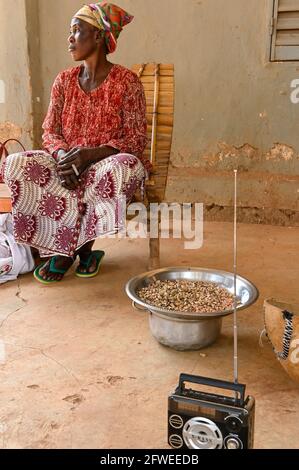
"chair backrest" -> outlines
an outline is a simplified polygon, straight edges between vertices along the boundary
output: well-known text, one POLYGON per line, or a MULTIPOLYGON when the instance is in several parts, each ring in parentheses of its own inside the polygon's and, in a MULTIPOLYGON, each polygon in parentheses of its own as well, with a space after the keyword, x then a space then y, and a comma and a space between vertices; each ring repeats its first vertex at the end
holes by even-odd
POLYGON ((173 133, 174 113, 174 64, 164 64, 148 63, 146 64, 136 64, 131 68, 139 77, 144 87, 146 99, 148 130, 149 143, 145 151, 144 156, 150 160, 153 166, 153 172, 147 186, 147 194, 149 201, 161 202, 165 199, 165 195, 173 133))

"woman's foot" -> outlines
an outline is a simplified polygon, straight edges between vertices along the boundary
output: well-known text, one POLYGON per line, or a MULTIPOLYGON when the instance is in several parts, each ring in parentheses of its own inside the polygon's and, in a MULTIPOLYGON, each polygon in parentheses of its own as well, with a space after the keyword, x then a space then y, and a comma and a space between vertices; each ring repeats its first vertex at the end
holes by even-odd
MULTIPOLYGON (((40 277, 41 277, 46 281, 60 281, 65 276, 62 274, 49 272, 50 264, 51 260, 51 258, 39 272, 40 277)), ((74 262, 74 258, 70 257, 58 256, 56 256, 55 265, 54 263, 55 268, 59 269, 66 270, 70 268, 74 262)))
POLYGON ((92 256, 91 260, 88 267, 86 267, 86 264, 90 255, 92 252, 92 250, 88 251, 82 252, 79 253, 80 262, 78 267, 76 271, 80 274, 82 274, 91 273, 95 271, 97 266, 97 260, 96 256, 92 256))

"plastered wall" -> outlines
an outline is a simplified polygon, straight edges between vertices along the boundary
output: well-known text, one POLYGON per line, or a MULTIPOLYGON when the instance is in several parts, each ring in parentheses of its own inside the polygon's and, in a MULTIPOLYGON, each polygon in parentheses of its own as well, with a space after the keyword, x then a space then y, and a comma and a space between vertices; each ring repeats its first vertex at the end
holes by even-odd
MULTIPOLYGON (((299 62, 283 63, 268 63, 272 0, 129 0, 118 0, 118 4, 135 16, 134 22, 126 27, 120 37, 118 50, 109 60, 129 67, 134 63, 155 61, 175 64, 176 84, 175 127, 167 191, 167 200, 181 202, 205 202, 206 217, 222 220, 231 218, 233 169, 239 167, 239 203, 241 220, 294 225, 299 224, 299 156, 299 136, 298 129, 299 105, 291 102, 291 82, 299 76, 299 62)), ((29 27, 29 43, 35 52, 29 63, 35 82, 32 95, 36 139, 40 138, 40 127, 48 105, 51 86, 58 72, 74 65, 67 51, 69 24, 73 14, 84 2, 73 0, 31 0, 26 3, 29 27)), ((31 123, 28 117, 21 124, 19 116, 31 111, 26 99, 29 90, 28 61, 25 56, 20 63, 8 58, 14 45, 23 55, 25 51, 26 33, 20 29, 14 36, 13 44, 5 48, 1 41, 0 52, 1 63, 6 53, 7 67, 2 76, 9 82, 6 112, 0 102, 0 127, 5 120, 25 128, 31 123)), ((20 8, 18 21, 22 24, 24 12, 20 8)), ((2 1, 8 16, 12 8, 2 1)), ((0 23, 2 27, 5 21, 1 12, 0 23)))

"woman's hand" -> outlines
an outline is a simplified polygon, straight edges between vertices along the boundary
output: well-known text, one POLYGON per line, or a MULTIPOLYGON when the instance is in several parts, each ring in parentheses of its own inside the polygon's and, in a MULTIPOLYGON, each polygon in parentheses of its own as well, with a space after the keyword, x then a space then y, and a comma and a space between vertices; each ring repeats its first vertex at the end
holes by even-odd
POLYGON ((102 146, 93 148, 81 147, 77 147, 66 153, 62 149, 61 153, 62 157, 58 156, 58 163, 57 167, 58 173, 64 183, 61 184, 68 189, 76 189, 80 182, 80 175, 92 164, 96 163, 119 153, 120 151, 114 147, 106 146, 102 146), (72 166, 74 164, 78 171, 79 175, 76 175, 72 166))
MULTIPOLYGON (((79 183, 76 176, 75 175, 71 176, 65 176, 59 175, 60 181, 62 186, 66 189, 71 190, 75 190, 79 183)), ((60 162, 64 159, 67 154, 67 152, 66 151, 61 149, 58 153, 57 158, 57 169, 58 171, 58 166, 60 162)))
MULTIPOLYGON (((66 189, 70 190, 74 190, 79 184, 79 183, 76 177, 71 177, 59 175, 62 186, 66 189)), ((63 159, 64 159, 67 154, 68 153, 64 150, 60 149, 58 152, 57 157, 57 169, 59 164, 63 159)))
POLYGON ((79 176, 76 175, 71 165, 75 165, 80 175, 82 174, 84 170, 88 167, 90 163, 88 157, 88 149, 79 147, 77 147, 68 152, 61 156, 61 158, 59 154, 58 165, 58 173, 60 177, 63 182, 62 185, 68 189, 72 190, 76 189, 79 185, 79 176))

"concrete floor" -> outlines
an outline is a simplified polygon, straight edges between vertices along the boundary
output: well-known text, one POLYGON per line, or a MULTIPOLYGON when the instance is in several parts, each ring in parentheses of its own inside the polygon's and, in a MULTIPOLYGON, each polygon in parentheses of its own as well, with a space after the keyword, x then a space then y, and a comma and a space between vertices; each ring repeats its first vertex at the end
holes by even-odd
MULTIPOLYGON (((183 372, 231 380, 232 374, 232 317, 225 319, 221 337, 214 345, 199 352, 178 352, 162 346, 156 342, 149 331, 147 314, 134 311, 123 289, 128 279, 147 270, 147 240, 109 240, 97 240, 96 247, 105 249, 106 257, 99 276, 91 280, 81 280, 73 276, 72 269, 62 283, 46 288, 33 280, 32 274, 21 276, 17 282, 5 284, 0 289, 0 347, 2 354, 0 398, 0 446, 4 448, 162 448, 167 448, 167 396, 176 387, 179 373, 183 372)), ((256 398, 256 421, 255 448, 298 448, 299 386, 290 380, 276 359, 269 345, 259 347, 259 335, 263 326, 263 300, 270 296, 283 300, 293 300, 298 296, 299 228, 292 228, 251 225, 239 225, 239 274, 251 279, 260 290, 260 298, 254 306, 240 313, 240 381, 247 384, 248 392, 256 398)), ((189 265, 232 270, 232 224, 205 223, 205 241, 202 250, 184 251, 180 240, 162 240, 162 266, 189 265)))

